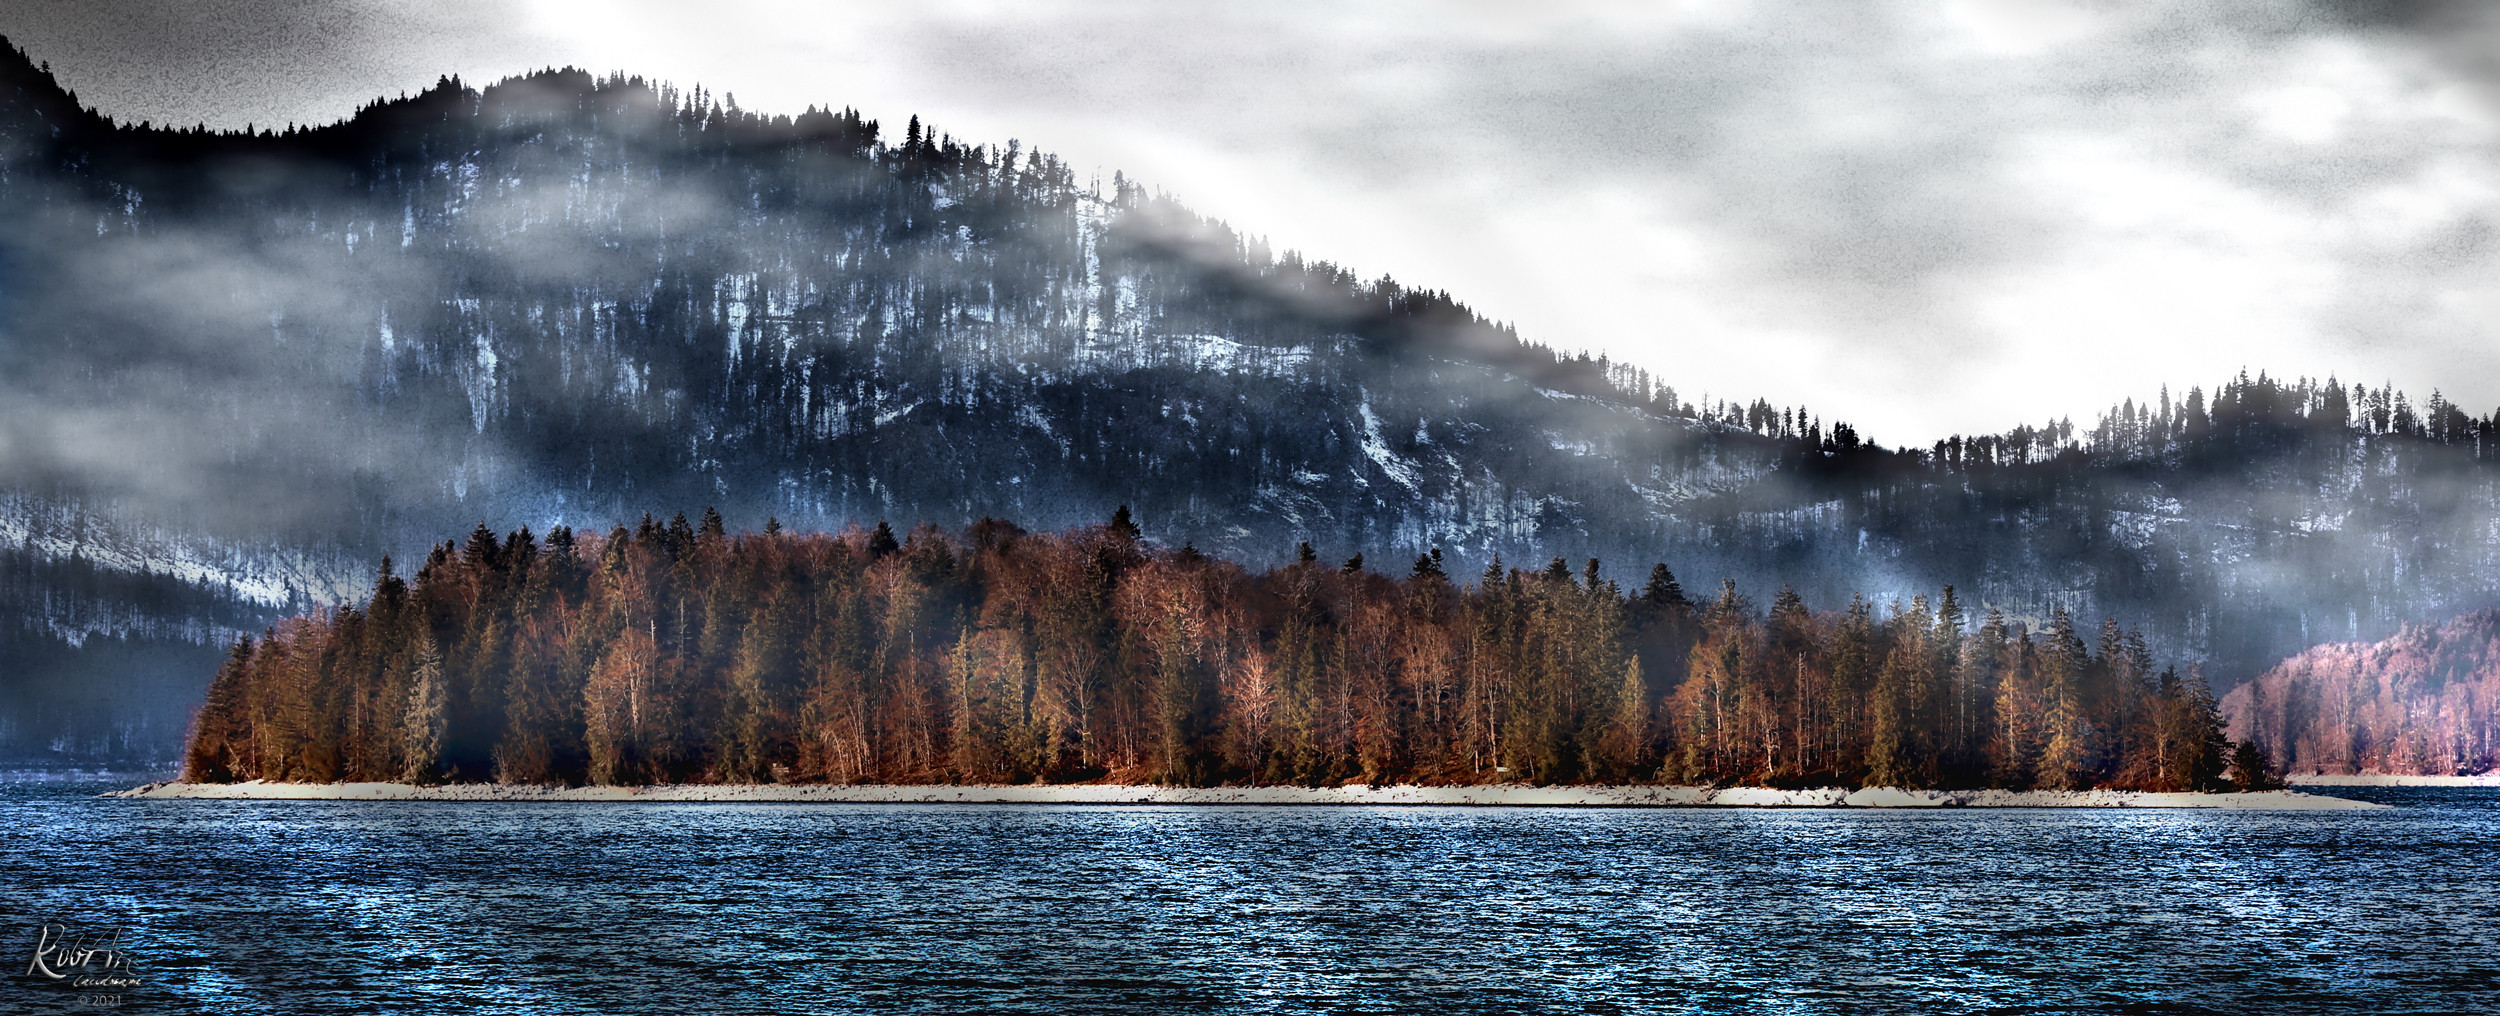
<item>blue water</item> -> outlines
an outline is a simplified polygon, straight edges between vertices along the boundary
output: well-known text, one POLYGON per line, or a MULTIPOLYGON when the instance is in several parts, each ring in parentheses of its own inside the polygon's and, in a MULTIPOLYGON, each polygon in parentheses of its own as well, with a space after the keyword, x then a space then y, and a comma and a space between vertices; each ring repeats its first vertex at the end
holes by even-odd
POLYGON ((78 992, 21 977, 40 923, 120 932, 143 985, 121 997, 126 1012, 1156 1012, 2423 1012, 2500 1011, 2500 794, 2486 789, 2348 791, 2399 806, 2384 812, 1854 811, 240 802, 95 799, 146 774, 19 773, 0 776, 0 927, 9 938, 0 1011, 84 1011, 78 992))

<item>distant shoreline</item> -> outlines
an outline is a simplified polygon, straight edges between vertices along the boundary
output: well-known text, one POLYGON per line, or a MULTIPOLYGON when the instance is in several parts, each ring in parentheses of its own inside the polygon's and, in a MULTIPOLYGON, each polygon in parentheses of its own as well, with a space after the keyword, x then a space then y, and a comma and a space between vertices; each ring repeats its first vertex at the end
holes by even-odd
POLYGON ((927 803, 1117 805, 1424 806, 1854 808, 2121 808, 2275 810, 2366 810, 2384 805, 2289 791, 2245 793, 2162 793, 2127 791, 1900 790, 1892 788, 1787 790, 1752 787, 1478 785, 1474 786, 1219 787, 1187 788, 1144 785, 674 785, 635 787, 569 787, 486 784, 415 785, 395 783, 300 784, 253 781, 233 784, 161 783, 107 794, 112 797, 162 799, 658 803, 669 802, 903 804, 927 803))
POLYGON ((2293 786, 2444 787, 2500 787, 2500 773, 2459 776, 2453 775, 2417 775, 2365 773, 2361 774, 2291 774, 2284 781, 2293 786))

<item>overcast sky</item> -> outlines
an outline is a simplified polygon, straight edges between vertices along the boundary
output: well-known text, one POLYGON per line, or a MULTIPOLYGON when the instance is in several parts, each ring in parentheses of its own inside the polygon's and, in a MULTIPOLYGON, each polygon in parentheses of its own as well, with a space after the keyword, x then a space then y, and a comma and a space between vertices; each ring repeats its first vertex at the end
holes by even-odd
POLYGON ((2478 3, 1929 3, 1451 4, 1389 3, 443 4, 170 2, 10 0, 0 30, 103 111, 125 119, 232 126, 336 120, 373 96, 418 90, 448 72, 479 82, 552 64, 627 71, 726 92, 750 111, 852 105, 896 129, 911 114, 972 143, 1020 139, 1108 177, 1115 168, 1281 246, 1454 294, 1534 340, 1641 362, 1685 393, 1804 403, 1893 445, 2095 411, 2127 396, 2213 382, 2241 368, 2437 389, 2481 413, 2500 403, 2500 34, 2478 3))

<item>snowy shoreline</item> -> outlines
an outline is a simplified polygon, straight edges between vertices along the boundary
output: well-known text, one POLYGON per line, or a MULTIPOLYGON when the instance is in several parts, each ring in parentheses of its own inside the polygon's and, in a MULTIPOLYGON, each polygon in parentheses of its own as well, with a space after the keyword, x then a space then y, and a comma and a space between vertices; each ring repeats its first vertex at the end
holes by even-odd
POLYGON ((2293 786, 2394 787, 2500 787, 2500 773, 2461 776, 2451 775, 2415 775, 2364 773, 2360 774, 2294 774, 2287 776, 2285 782, 2293 786))
POLYGON ((235 784, 162 783, 106 794, 123 798, 382 801, 863 803, 883 804, 1242 805, 1852 808, 2192 808, 2258 810, 2365 810, 2385 805, 2286 791, 2208 794, 2119 791, 1943 791, 1884 788, 1787 790, 1752 787, 1474 785, 1470 786, 1223 787, 1185 788, 1143 785, 679 785, 636 787, 565 787, 525 785, 457 784, 424 787, 397 783, 299 784, 253 781, 235 784))

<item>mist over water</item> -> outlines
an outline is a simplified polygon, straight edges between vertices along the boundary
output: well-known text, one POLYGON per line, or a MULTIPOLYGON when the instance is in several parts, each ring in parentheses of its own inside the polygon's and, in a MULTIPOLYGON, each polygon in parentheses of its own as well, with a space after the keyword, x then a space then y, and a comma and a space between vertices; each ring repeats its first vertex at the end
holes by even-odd
MULTIPOLYGON (((145 982, 129 1011, 935 1012, 1630 1011, 2471 1011, 2500 976, 2490 919, 2500 882, 2500 794, 2490 790, 2359 790, 2398 808, 2366 813, 2107 811, 1674 811, 1538 809, 455 804, 100 800, 83 795, 127 785, 134 775, 11 776, 0 795, 0 920, 19 936, 44 919, 125 931, 145 982)), ((62 996, 12 981, 10 1005, 62 1006, 62 996)))

